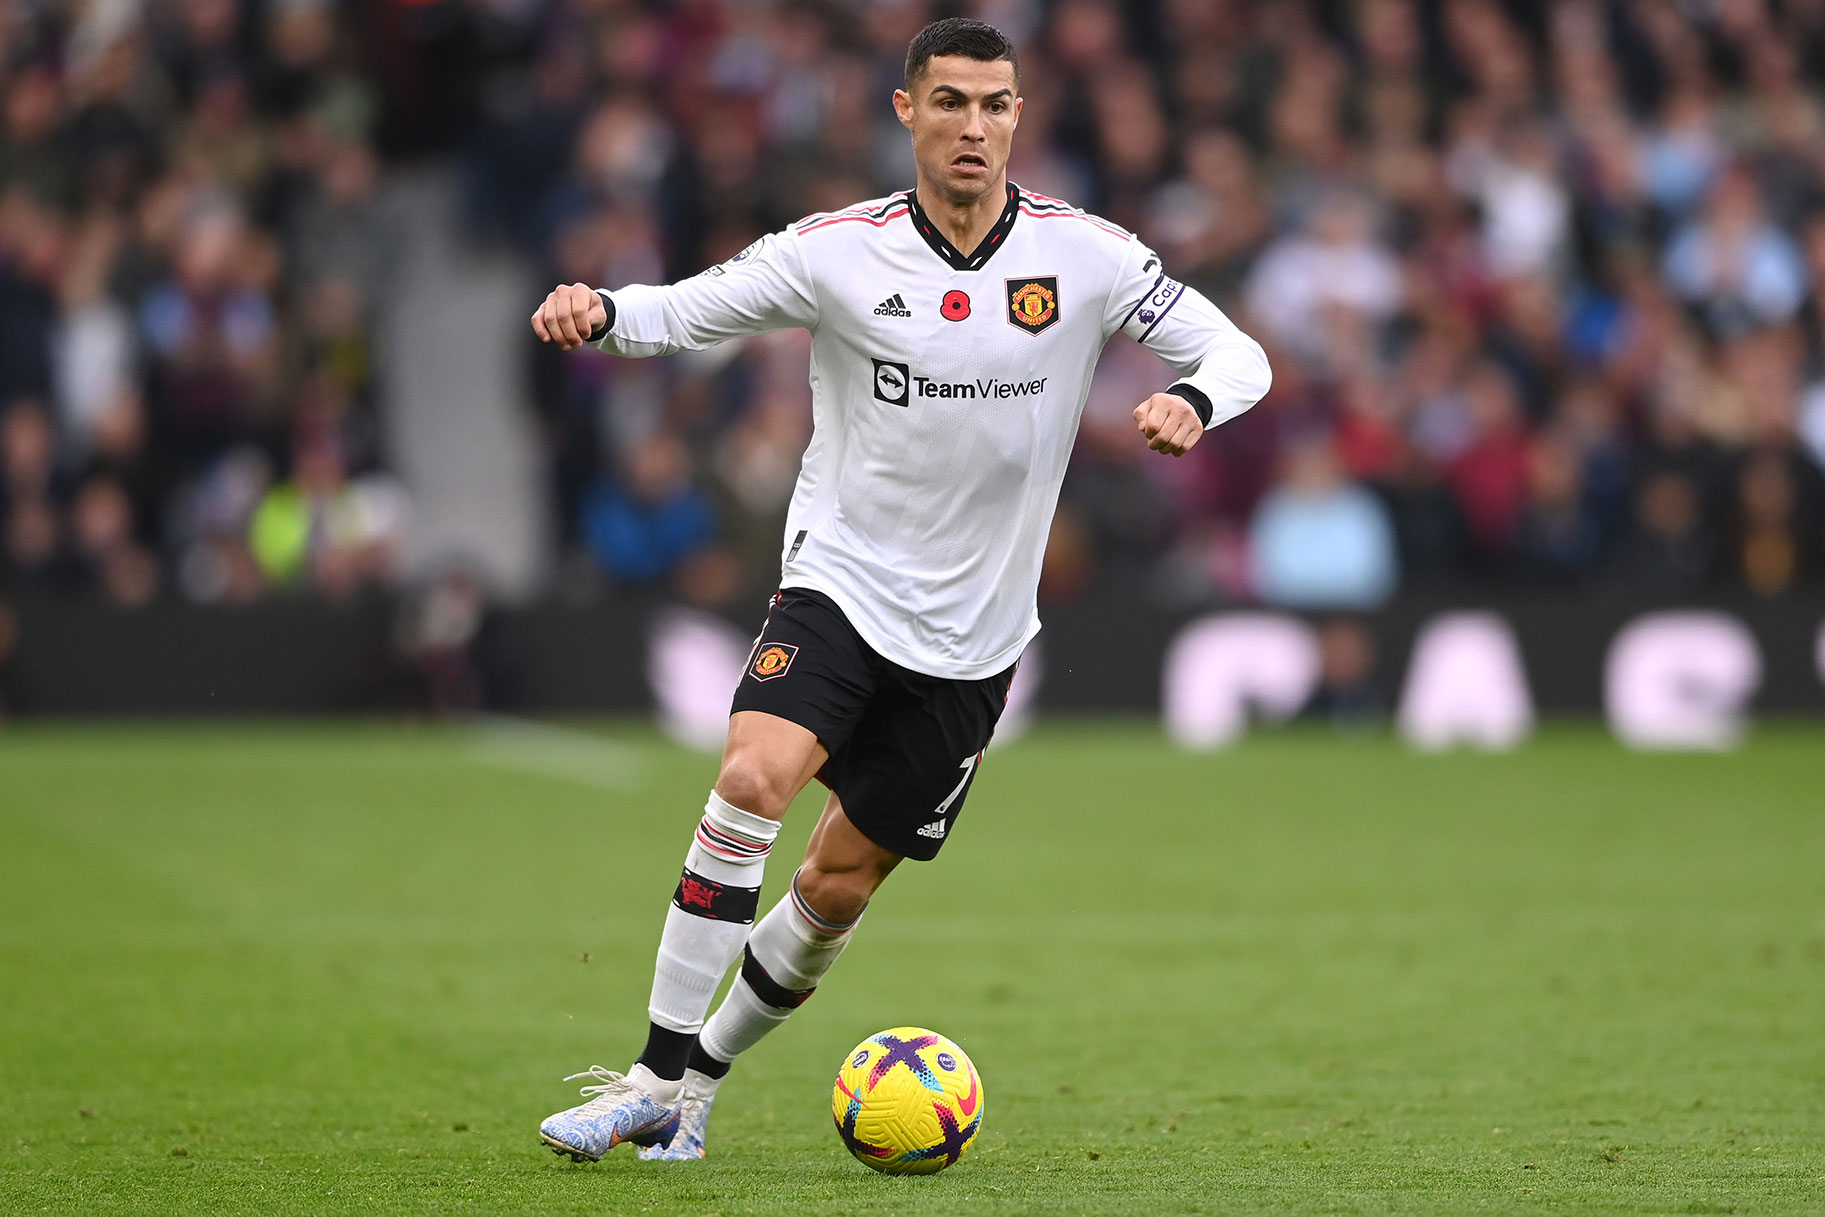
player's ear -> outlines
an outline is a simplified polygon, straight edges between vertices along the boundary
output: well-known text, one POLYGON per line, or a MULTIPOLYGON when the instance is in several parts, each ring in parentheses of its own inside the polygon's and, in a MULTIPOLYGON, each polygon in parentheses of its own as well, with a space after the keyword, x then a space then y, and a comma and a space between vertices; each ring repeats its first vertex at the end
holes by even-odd
POLYGON ((899 121, 910 130, 913 126, 912 117, 913 102, 910 94, 904 89, 896 89, 893 96, 893 104, 899 121))

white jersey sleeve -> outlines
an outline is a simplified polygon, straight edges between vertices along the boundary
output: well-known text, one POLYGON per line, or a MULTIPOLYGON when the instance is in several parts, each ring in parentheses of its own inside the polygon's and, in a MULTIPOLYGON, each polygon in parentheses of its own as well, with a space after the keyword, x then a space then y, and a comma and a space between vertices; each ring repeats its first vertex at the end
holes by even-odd
POLYGON ((1266 395, 1272 381, 1266 354, 1257 342, 1241 331, 1201 292, 1167 276, 1158 255, 1134 239, 1119 271, 1105 320, 1106 333, 1124 332, 1161 356, 1182 378, 1166 391, 1184 396, 1195 408, 1206 429, 1241 415, 1266 395))
POLYGON ((813 328, 818 320, 817 294, 800 241, 791 231, 765 236, 724 263, 670 286, 632 285, 606 293, 613 318, 605 333, 594 339, 594 345, 611 354, 640 357, 670 354, 682 350, 698 350, 730 339, 781 328, 813 328))

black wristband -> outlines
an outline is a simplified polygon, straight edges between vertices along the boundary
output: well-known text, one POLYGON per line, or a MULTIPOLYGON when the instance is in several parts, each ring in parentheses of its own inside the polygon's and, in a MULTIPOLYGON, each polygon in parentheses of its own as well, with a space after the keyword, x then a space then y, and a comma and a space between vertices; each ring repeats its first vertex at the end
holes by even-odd
POLYGON ((603 303, 606 314, 605 321, 587 337, 586 341, 592 344, 598 342, 605 337, 614 324, 617 312, 616 306, 610 293, 605 289, 595 289, 597 295, 603 303))
POLYGON ((1204 392, 1188 382, 1180 381, 1169 387, 1165 392, 1184 398, 1194 409, 1203 427, 1209 428, 1214 411, 1213 404, 1204 392))

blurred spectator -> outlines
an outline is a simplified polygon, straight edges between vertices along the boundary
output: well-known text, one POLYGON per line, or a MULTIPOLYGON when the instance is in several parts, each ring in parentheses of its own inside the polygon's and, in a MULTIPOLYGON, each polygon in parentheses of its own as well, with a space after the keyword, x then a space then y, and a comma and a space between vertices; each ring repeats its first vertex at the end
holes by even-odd
POLYGON ((276 585, 294 584, 306 578, 328 595, 342 598, 366 586, 384 586, 393 579, 406 512, 403 496, 391 479, 379 474, 349 480, 340 448, 332 435, 319 434, 302 437, 297 445, 292 479, 269 490, 253 514, 250 531, 252 551, 267 582, 276 585))
POLYGON ((1736 478, 1736 534, 1731 555, 1734 576, 1751 591, 1766 597, 1789 589, 1797 579, 1817 565, 1822 556, 1819 523, 1818 473, 1792 453, 1765 446, 1752 452, 1744 462, 1736 478))
POLYGON ((1562 186, 1557 154, 1549 130, 1536 124, 1508 126, 1497 138, 1486 141, 1479 127, 1462 131, 1448 170, 1454 187, 1477 203, 1482 217, 1483 259, 1497 280, 1559 273, 1570 233, 1571 202, 1562 186))
POLYGON ((1601 556, 1602 537, 1600 524, 1590 506, 1581 463, 1575 449, 1561 437, 1550 433, 1534 438, 1526 453, 1527 494, 1516 531, 1516 551, 1529 565, 1530 572, 1551 581, 1572 581, 1590 571, 1601 556))
POLYGON ((4 489, 5 567, 11 583, 51 586, 58 580, 64 549, 63 529, 57 492, 53 430, 48 413, 38 400, 23 397, 5 407, 0 417, 0 489, 4 489))
POLYGON ((1364 199, 1339 195, 1325 201, 1307 232, 1294 233, 1269 246, 1256 264, 1247 288, 1248 309, 1268 338, 1314 361, 1327 356, 1332 327, 1340 314, 1344 323, 1357 318, 1375 325, 1387 320, 1401 302, 1400 268, 1390 250, 1373 239, 1373 214, 1364 199))
POLYGON ((659 432, 629 454, 624 481, 599 481, 584 503, 584 533, 593 556, 607 575, 623 583, 649 583, 665 577, 712 540, 715 524, 709 502, 691 485, 689 457, 682 443, 672 434, 659 432))
POLYGON ((1677 232, 1666 252, 1664 270, 1669 281, 1682 298, 1699 309, 1715 332, 1730 334, 1791 318, 1806 292, 1805 270, 1797 244, 1764 217, 1756 182, 1744 168, 1735 168, 1723 174, 1711 191, 1704 215, 1677 232))
POLYGON ((254 552, 252 530, 255 514, 266 499, 272 480, 271 464, 264 452, 254 446, 242 446, 225 455, 189 486, 172 521, 170 541, 178 553, 178 579, 187 598, 200 603, 245 603, 258 597, 267 590, 267 576, 254 552))
POLYGON ((76 492, 70 511, 71 550, 87 584, 112 601, 127 605, 143 604, 159 589, 160 573, 154 559, 134 539, 131 501, 117 480, 102 472, 86 479, 76 492))
POLYGON ((1673 469, 1662 469, 1647 476, 1636 495, 1635 532, 1629 539, 1619 570, 1630 587, 1647 592, 1675 593, 1693 590, 1710 576, 1715 559, 1716 537, 1704 517, 1702 498, 1691 476, 1673 469))
POLYGON ((1449 464, 1448 477, 1476 549, 1486 557, 1500 561, 1513 547, 1516 529, 1527 500, 1529 441, 1514 381, 1505 369, 1491 361, 1474 367, 1463 385, 1470 428, 1469 441, 1449 464))
POLYGON ((277 390, 278 332, 261 245, 234 209, 206 204, 180 224, 171 276, 152 287, 141 304, 141 328, 151 365, 154 409, 168 443, 179 462, 190 467, 210 459, 235 442, 255 436, 277 390))
POLYGON ((1343 479, 1329 436, 1300 439, 1287 451, 1285 479, 1259 503, 1250 530, 1257 593, 1267 603, 1289 607, 1371 609, 1385 602, 1395 589, 1398 573, 1393 530, 1385 509, 1372 493, 1343 479))
POLYGON ((20 396, 48 397, 52 389, 51 346, 55 307, 53 294, 66 236, 65 222, 25 189, 16 186, 0 191, 0 404, 20 396))

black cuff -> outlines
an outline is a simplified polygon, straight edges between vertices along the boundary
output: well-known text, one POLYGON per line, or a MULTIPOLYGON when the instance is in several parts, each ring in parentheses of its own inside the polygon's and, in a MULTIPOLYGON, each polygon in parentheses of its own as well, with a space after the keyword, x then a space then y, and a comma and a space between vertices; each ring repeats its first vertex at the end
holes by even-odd
POLYGON ((596 293, 603 303, 606 311, 606 318, 603 324, 595 330, 587 337, 586 341, 593 344, 602 340, 613 326, 617 313, 616 305, 610 293, 604 289, 595 289, 596 293))
POLYGON ((1214 411, 1213 404, 1204 392, 1188 382, 1180 381, 1169 387, 1165 392, 1184 398, 1193 408, 1200 420, 1201 425, 1206 428, 1210 426, 1214 411))

